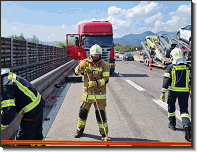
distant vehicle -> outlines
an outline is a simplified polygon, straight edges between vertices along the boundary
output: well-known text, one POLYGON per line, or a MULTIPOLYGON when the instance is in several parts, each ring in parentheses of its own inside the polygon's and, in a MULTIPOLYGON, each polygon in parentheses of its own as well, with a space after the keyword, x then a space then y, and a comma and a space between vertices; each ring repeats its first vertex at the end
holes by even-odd
POLYGON ((188 43, 190 49, 191 47, 191 25, 188 25, 184 27, 178 29, 177 34, 177 38, 184 41, 188 43))
POLYGON ((115 51, 115 57, 119 58, 119 52, 117 51, 115 51))
POLYGON ((129 60, 134 61, 134 55, 131 53, 125 53, 123 56, 123 60, 128 61, 129 60))
POLYGON ((178 42, 174 39, 176 39, 176 35, 168 34, 170 35, 166 34, 162 34, 158 36, 158 42, 162 47, 164 51, 164 55, 169 58, 170 57, 170 53, 178 44, 178 42))
POLYGON ((145 40, 146 42, 146 43, 151 50, 151 51, 156 49, 156 46, 154 42, 153 44, 153 39, 157 41, 157 36, 146 36, 145 40))
POLYGON ((143 56, 143 60, 148 59, 148 56, 146 51, 144 50, 139 54, 143 56))

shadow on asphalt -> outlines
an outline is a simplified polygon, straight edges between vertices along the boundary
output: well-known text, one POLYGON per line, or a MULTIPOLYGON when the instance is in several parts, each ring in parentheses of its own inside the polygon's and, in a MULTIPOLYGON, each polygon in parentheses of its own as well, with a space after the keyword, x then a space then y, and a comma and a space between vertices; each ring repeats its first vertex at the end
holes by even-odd
MULTIPOLYGON (((150 77, 146 74, 120 74, 124 77, 150 77)), ((119 74, 114 73, 109 77, 122 77, 118 75, 119 74)))
MULTIPOLYGON (((112 137, 114 138, 110 137, 108 138, 111 138, 111 141, 146 141, 159 142, 159 140, 153 140, 145 139, 131 138, 124 138, 116 137, 118 138, 114 137, 116 138, 112 137)), ((94 139, 101 140, 101 136, 94 135, 85 133, 82 134, 84 135, 80 138, 84 137, 93 138, 94 139)))

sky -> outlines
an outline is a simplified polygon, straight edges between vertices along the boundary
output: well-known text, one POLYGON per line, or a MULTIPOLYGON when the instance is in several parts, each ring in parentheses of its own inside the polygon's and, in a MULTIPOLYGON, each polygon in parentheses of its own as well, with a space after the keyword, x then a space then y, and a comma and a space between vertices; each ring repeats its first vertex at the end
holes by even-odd
POLYGON ((114 38, 119 38, 125 35, 132 34, 140 34, 146 31, 151 31, 155 33, 162 31, 174 32, 190 23, 191 25, 191 1, 1 1, 1 37, 7 37, 16 34, 18 37, 22 33, 25 38, 32 38, 34 34, 41 41, 48 41, 46 42, 59 41, 64 42, 66 39, 66 34, 78 34, 78 24, 84 22, 89 22, 95 20, 106 20, 112 23, 114 35, 114 38))

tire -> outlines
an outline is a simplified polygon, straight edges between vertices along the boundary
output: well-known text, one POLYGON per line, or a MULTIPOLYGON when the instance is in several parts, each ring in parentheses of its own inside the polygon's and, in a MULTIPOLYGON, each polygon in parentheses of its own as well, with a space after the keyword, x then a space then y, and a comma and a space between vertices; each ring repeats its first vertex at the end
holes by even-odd
POLYGON ((180 32, 177 33, 177 37, 180 41, 180 32))
POLYGON ((168 57, 168 54, 166 49, 164 49, 164 56, 167 57, 168 57))

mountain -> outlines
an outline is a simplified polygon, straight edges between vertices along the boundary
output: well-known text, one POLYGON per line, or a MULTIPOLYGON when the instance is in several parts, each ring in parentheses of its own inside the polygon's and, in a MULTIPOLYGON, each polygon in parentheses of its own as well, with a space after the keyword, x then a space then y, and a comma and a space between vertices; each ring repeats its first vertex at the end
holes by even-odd
POLYGON ((169 32, 161 31, 156 34, 150 31, 146 31, 146 32, 139 34, 132 34, 126 35, 120 38, 116 38, 114 39, 114 43, 117 43, 122 45, 137 46, 141 46, 141 42, 144 42, 145 41, 145 37, 148 36, 152 36, 150 35, 157 36, 159 35, 157 34, 171 34, 176 35, 176 32, 169 32))

